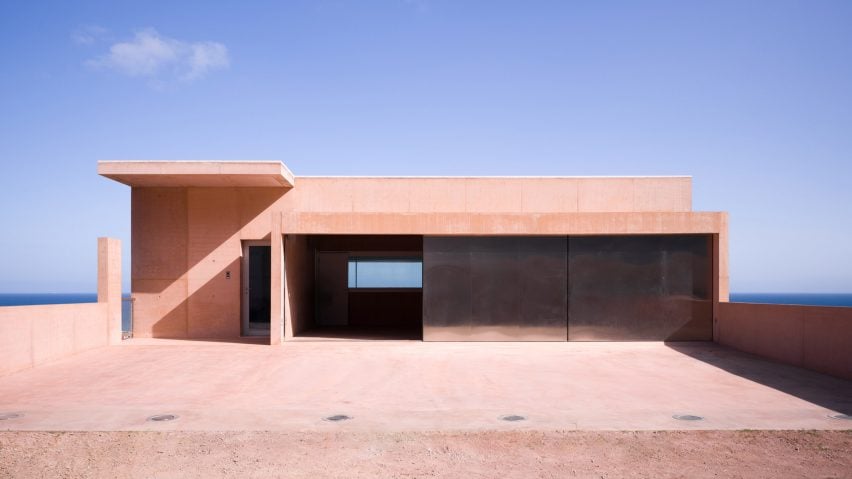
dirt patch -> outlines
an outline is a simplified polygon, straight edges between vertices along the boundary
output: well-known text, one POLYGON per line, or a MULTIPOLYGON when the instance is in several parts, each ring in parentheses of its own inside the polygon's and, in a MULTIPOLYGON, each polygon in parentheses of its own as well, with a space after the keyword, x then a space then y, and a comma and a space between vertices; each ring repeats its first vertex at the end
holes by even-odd
POLYGON ((852 431, 691 431, 655 432, 514 432, 362 434, 358 433, 200 432, 0 432, 0 477, 285 477, 300 478, 335 477, 359 478, 474 477, 528 478, 575 477, 687 477, 770 478, 781 477, 826 478, 852 477, 852 431))

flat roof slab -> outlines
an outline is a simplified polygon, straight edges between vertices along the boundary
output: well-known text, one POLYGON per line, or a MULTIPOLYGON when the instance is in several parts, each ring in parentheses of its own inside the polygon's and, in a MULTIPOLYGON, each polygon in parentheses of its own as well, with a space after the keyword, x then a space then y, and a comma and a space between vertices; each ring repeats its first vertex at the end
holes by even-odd
POLYGON ((0 430, 173 430, 358 431, 605 430, 786 429, 850 429, 850 421, 830 418, 833 413, 852 414, 852 382, 772 362, 710 343, 458 343, 431 343, 396 341, 358 342, 293 341, 280 347, 255 344, 171 340, 131 340, 125 344, 88 352, 34 369, 0 377, 0 412, 22 412, 22 417, 0 421, 0 430), (145 419, 156 414, 174 414, 180 417, 172 422, 150 422, 145 419), (672 415, 704 416, 702 421, 679 421, 672 415), (354 419, 336 422, 322 420, 331 415, 348 415, 354 419), (527 419, 510 423, 500 419, 506 415, 522 415, 527 419))
POLYGON ((293 188, 295 180, 293 175, 285 165, 278 161, 223 162, 219 161, 100 161, 98 165, 98 174, 133 187, 280 187, 293 188))

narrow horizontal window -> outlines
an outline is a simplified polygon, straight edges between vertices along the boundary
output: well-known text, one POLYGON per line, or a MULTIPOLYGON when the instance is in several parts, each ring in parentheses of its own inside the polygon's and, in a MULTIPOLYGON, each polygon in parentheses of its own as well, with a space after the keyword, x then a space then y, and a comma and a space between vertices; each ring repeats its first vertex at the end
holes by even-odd
POLYGON ((348 288, 422 288, 422 258, 351 258, 348 263, 348 288))

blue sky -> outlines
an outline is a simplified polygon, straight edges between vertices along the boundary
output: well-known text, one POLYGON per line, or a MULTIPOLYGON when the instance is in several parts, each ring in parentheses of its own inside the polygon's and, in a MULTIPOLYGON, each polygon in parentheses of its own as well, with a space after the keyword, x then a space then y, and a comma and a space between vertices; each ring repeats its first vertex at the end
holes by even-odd
POLYGON ((693 175, 694 209, 730 212, 731 288, 734 292, 852 292, 852 1, 576 2, 526 2, 425 0, 325 1, 276 2, 5 2, 0 8, 0 207, 2 274, 0 292, 74 292, 95 290, 97 236, 119 236, 129 252, 129 188, 96 176, 97 159, 278 159, 298 175, 693 175))

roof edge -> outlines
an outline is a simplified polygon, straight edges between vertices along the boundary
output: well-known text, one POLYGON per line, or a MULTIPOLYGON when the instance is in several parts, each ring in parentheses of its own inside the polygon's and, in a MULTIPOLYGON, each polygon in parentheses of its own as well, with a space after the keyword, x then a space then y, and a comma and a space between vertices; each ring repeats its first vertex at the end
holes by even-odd
POLYGON ((295 182, 295 176, 281 161, 176 161, 102 160, 97 163, 98 174, 130 186, 261 186, 293 188, 295 182))

